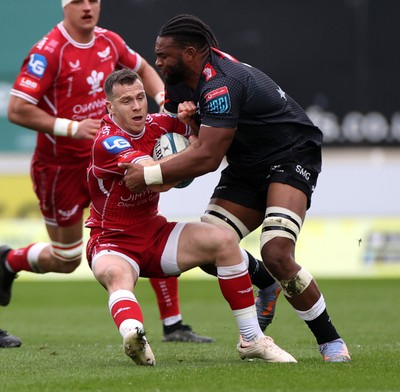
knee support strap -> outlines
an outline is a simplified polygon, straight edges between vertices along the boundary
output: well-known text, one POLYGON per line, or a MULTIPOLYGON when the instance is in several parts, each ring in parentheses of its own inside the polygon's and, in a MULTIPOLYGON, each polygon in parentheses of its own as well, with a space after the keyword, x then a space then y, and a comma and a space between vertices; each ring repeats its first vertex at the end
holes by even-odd
POLYGON ((296 242, 299 233, 302 225, 302 219, 295 213, 285 208, 279 207, 268 207, 266 210, 266 215, 262 225, 261 244, 261 249, 269 241, 276 237, 285 237, 290 239, 296 242))
POLYGON ((61 243, 52 241, 51 243, 53 255, 65 262, 71 262, 76 260, 80 258, 82 253, 83 247, 83 239, 70 244, 61 243))
POLYGON ((299 295, 306 290, 306 289, 312 281, 313 279, 312 275, 304 268, 301 268, 296 275, 292 279, 284 280, 279 281, 279 282, 286 297, 293 297, 299 295))
POLYGON ((236 233, 238 242, 250 233, 247 228, 238 218, 222 207, 214 204, 209 204, 205 213, 201 218, 201 221, 204 222, 229 228, 232 231, 236 233))

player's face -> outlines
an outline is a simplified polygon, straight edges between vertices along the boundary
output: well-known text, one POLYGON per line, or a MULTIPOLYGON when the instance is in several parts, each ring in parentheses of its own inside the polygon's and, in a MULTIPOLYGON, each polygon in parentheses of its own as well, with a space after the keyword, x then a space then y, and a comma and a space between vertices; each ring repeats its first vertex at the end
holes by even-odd
POLYGON ((106 103, 109 114, 113 115, 113 118, 119 127, 131 134, 137 134, 142 132, 145 125, 148 108, 146 95, 143 84, 138 79, 132 84, 116 84, 113 88, 113 97, 106 103))
POLYGON ((172 37, 157 37, 155 48, 156 60, 155 64, 159 69, 160 73, 164 78, 166 83, 170 85, 174 85, 179 83, 185 81, 188 76, 188 70, 183 59, 183 54, 184 50, 176 45, 172 37))
POLYGON ((74 0, 67 4, 64 8, 64 20, 68 26, 71 26, 79 31, 92 31, 97 24, 99 19, 100 11, 100 0, 74 0))

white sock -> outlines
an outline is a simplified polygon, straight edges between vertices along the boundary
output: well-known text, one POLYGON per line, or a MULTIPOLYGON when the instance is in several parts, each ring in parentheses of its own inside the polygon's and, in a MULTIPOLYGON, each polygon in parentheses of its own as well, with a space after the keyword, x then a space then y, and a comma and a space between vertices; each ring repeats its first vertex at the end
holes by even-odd
POLYGON ((263 332, 261 330, 258 322, 256 310, 255 305, 242 309, 237 310, 233 310, 233 314, 238 324, 239 332, 242 337, 244 341, 250 341, 254 339, 254 338, 258 338, 264 336, 263 332))

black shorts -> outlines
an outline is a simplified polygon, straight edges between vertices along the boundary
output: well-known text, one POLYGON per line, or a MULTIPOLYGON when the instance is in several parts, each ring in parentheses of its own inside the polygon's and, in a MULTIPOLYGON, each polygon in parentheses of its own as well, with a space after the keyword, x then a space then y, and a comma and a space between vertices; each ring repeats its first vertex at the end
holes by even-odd
POLYGON ((311 197, 317 183, 317 179, 321 169, 321 147, 313 145, 304 145, 293 148, 287 157, 276 162, 272 162, 264 167, 254 168, 236 167, 231 164, 222 171, 220 180, 214 191, 212 198, 218 198, 227 200, 241 205, 245 207, 265 212, 268 188, 271 183, 276 182, 289 185, 302 191, 306 194, 308 200, 307 209, 311 204, 311 197))

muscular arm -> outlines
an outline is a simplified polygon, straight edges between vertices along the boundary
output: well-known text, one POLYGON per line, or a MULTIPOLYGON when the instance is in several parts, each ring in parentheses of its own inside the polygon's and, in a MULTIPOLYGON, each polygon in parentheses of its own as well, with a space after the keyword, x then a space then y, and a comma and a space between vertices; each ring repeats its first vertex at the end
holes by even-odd
MULTIPOLYGON (((53 135, 53 129, 56 118, 50 115, 40 108, 21 98, 11 95, 8 108, 8 117, 9 121, 16 124, 32 130, 53 135)), ((100 126, 101 120, 89 119, 79 122, 78 130, 74 137, 81 139, 92 139, 100 126)))
MULTIPOLYGON (((170 160, 160 163, 162 174, 163 184, 174 184, 188 178, 194 178, 213 171, 217 170, 227 151, 235 135, 235 128, 220 128, 201 126, 199 131, 198 138, 190 144, 190 148, 184 150, 180 153, 175 155, 170 160)), ((128 188, 133 192, 141 192, 145 186, 143 166, 132 164, 122 164, 127 171, 124 179, 128 188)))
POLYGON ((175 156, 170 160, 161 164, 164 183, 169 183, 183 180, 187 178, 195 178, 210 172, 217 170, 225 155, 234 137, 235 129, 209 127, 201 125, 199 131, 198 138, 191 143, 190 148, 175 156))

